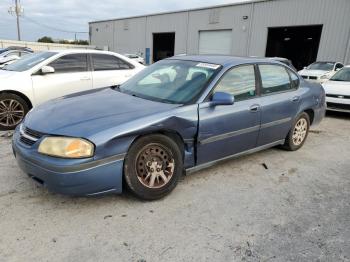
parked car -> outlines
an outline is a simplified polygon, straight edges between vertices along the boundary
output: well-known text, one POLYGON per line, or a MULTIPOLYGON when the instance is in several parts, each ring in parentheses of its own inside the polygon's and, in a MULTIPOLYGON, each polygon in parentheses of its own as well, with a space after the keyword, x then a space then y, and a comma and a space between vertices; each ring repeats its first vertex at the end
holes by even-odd
POLYGON ((294 70, 297 71, 292 63, 289 59, 280 57, 270 57, 268 58, 282 63, 288 66, 294 70))
POLYGON ((6 48, 0 49, 0 68, 4 67, 6 65, 10 64, 23 57, 29 54, 33 53, 33 52, 30 48, 20 47, 10 47, 6 48))
POLYGON ((333 111, 337 111, 346 112, 350 113, 350 66, 345 66, 327 81, 323 84, 326 94, 327 110, 333 111))
POLYGON ((59 51, 50 51, 32 54, 12 64, 6 66, 0 70, 0 106, 0 130, 8 130, 16 127, 31 108, 51 99, 74 93, 108 86, 119 85, 144 68, 144 66, 121 55, 111 52, 91 50, 63 50, 59 51))
POLYGON ((189 172, 217 163, 218 161, 280 145, 289 150, 297 150, 304 144, 311 124, 319 124, 325 113, 325 92, 320 84, 306 82, 288 67, 269 59, 238 58, 226 56, 183 56, 165 59, 150 66, 120 86, 92 91, 49 102, 34 108, 16 130, 13 137, 13 149, 19 166, 31 177, 55 192, 74 195, 94 195, 106 193, 121 193, 123 180, 129 189, 141 199, 158 199, 169 193, 176 185, 184 170, 189 172))
POLYGON ((129 58, 138 62, 139 63, 144 65, 145 63, 145 62, 144 58, 139 55, 135 54, 125 54, 125 56, 129 58))
POLYGON ((339 62, 315 62, 308 66, 309 67, 304 67, 304 69, 298 72, 304 79, 321 83, 327 80, 331 77, 339 70, 343 67, 343 64, 339 62))

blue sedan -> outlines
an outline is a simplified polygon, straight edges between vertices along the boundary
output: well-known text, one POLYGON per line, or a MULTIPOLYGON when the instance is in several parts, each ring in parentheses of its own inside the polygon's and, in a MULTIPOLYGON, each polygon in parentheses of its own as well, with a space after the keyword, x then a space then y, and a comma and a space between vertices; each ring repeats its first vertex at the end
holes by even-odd
POLYGON ((307 137, 310 125, 320 123, 325 113, 325 93, 321 85, 304 81, 294 70, 283 64, 269 59, 243 58, 224 56, 180 56, 163 60, 150 66, 122 85, 77 94, 51 101, 34 108, 17 128, 13 137, 13 151, 20 168, 32 178, 54 192, 72 195, 93 195, 122 192, 123 184, 138 197, 149 200, 161 198, 170 192, 176 185, 180 176, 185 172, 194 171, 226 159, 280 145, 285 149, 293 151, 301 148, 307 137))

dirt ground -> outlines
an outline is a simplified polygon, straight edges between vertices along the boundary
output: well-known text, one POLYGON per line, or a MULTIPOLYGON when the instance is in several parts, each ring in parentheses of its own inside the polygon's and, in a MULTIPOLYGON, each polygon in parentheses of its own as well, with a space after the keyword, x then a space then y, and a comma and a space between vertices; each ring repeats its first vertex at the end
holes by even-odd
POLYGON ((141 202, 128 194, 91 198, 74 198, 53 194, 36 184, 20 171, 11 152, 11 139, 0 137, 0 261, 188 261, 350 261, 350 114, 328 114, 320 125, 313 128, 304 147, 296 152, 288 152, 275 148, 233 160, 184 177, 173 192, 166 198, 153 202, 141 202))

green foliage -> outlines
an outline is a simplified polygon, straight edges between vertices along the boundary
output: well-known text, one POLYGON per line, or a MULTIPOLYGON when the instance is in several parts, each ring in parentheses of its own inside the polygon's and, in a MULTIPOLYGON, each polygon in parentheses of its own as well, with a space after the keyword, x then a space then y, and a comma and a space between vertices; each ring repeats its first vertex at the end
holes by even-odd
POLYGON ((51 37, 45 36, 43 37, 38 39, 37 42, 50 43, 54 43, 53 39, 51 37))

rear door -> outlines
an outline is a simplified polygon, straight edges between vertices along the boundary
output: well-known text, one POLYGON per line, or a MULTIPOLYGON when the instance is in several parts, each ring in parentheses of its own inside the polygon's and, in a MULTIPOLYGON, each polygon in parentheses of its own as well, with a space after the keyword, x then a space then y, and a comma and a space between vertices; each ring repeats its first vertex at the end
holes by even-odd
POLYGON ((87 54, 78 53, 76 54, 68 54, 60 57, 48 64, 55 69, 54 73, 42 75, 39 73, 32 75, 33 88, 36 104, 39 104, 51 99, 71 94, 92 89, 92 75, 88 68, 87 58, 87 54))
POLYGON ((254 65, 243 65, 228 70, 220 80, 214 89, 213 93, 220 91, 232 94, 235 99, 234 105, 227 105, 211 106, 210 102, 205 102, 199 105, 199 128, 197 154, 197 164, 201 164, 219 159, 251 149, 256 146, 260 125, 260 108, 258 103, 259 99, 257 95, 256 80, 256 70, 254 65))
POLYGON ((258 66, 261 80, 261 96, 260 100, 261 112, 261 127, 257 146, 261 146, 285 139, 291 127, 299 106, 300 96, 298 91, 299 79, 292 71, 281 65, 271 64, 259 64, 258 66))
POLYGON ((134 70, 134 66, 120 58, 116 56, 107 54, 91 54, 93 73, 92 71, 93 79, 93 88, 99 88, 122 84, 124 82, 136 73, 136 70, 134 70))

